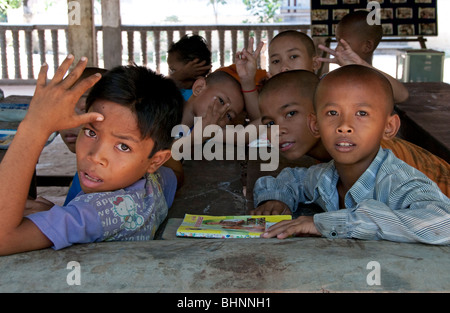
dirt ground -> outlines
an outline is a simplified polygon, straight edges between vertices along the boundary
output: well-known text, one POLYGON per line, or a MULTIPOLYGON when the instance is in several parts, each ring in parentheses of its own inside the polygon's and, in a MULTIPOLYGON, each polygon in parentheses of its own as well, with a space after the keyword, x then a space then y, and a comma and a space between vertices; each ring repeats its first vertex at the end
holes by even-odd
MULTIPOLYGON (((69 151, 59 135, 49 144, 45 147, 39 159, 36 169, 37 175, 66 175, 71 176, 75 174, 76 170, 76 155, 69 151)), ((57 204, 62 205, 64 201, 69 187, 38 187, 37 191, 38 195, 47 199, 57 204)))

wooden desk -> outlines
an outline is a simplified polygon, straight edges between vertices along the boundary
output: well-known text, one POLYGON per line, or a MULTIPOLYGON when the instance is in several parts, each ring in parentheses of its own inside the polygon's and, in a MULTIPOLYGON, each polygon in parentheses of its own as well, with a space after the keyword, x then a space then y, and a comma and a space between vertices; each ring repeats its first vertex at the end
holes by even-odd
POLYGON ((448 124, 450 120, 450 85, 445 83, 432 83, 405 83, 410 95, 408 100, 402 103, 396 105, 396 109, 401 119, 402 125, 399 132, 400 137, 422 147, 450 163, 450 133, 448 124))

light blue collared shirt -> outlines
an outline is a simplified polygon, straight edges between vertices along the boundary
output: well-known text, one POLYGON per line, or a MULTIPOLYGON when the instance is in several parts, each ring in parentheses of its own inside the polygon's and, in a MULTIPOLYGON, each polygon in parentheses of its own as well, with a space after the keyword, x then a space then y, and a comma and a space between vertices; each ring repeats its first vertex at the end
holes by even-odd
POLYGON ((441 191, 438 186, 421 172, 395 157, 391 151, 380 148, 379 152, 369 167, 360 177, 347 193, 344 198, 345 208, 339 209, 339 198, 337 187, 339 176, 333 161, 308 168, 285 168, 276 178, 270 176, 262 177, 255 182, 254 195, 255 206, 269 200, 278 200, 286 203, 293 213, 302 203, 307 204, 314 203, 320 206, 325 212, 314 215, 314 222, 316 227, 325 237, 334 238, 355 238, 371 240, 383 239, 400 242, 419 242, 445 245, 450 243, 450 200, 441 191))

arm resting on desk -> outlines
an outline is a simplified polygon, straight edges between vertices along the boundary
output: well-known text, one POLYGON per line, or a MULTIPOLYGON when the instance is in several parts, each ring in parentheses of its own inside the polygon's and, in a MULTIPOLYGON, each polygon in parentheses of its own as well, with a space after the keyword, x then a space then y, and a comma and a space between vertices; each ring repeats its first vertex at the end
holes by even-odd
POLYGON ((42 66, 38 79, 35 94, 31 102, 30 107, 0 165, 0 198, 4 201, 0 202, 0 255, 10 254, 20 252, 39 249, 51 246, 51 242, 34 224, 23 216, 28 193, 28 187, 32 178, 38 158, 50 134, 59 129, 66 129, 104 118, 99 113, 90 113, 77 116, 74 109, 76 103, 83 93, 95 84, 100 77, 92 76, 72 87, 80 76, 86 65, 87 61, 84 57, 69 75, 63 80, 65 74, 73 61, 73 56, 69 56, 57 70, 52 81, 47 84, 47 65, 42 66))

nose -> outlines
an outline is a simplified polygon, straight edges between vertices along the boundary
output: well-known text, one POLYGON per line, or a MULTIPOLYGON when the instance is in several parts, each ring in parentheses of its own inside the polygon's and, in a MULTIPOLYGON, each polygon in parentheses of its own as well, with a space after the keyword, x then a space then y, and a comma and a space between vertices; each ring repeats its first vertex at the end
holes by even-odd
POLYGON ((347 124, 343 124, 341 125, 337 128, 337 132, 343 134, 349 134, 353 133, 353 128, 347 125, 347 124))
POLYGON ((108 163, 106 155, 106 149, 105 145, 97 142, 96 144, 92 146, 88 153, 88 159, 95 164, 99 165, 104 167, 108 165, 108 163))
POLYGON ((285 72, 290 71, 290 69, 288 65, 283 65, 281 69, 281 72, 285 72))
POLYGON ((280 123, 275 126, 278 126, 278 135, 280 136, 284 135, 288 133, 288 128, 282 123, 280 123))
POLYGON ((353 133, 353 128, 349 122, 348 119, 344 118, 343 118, 340 124, 337 128, 336 130, 338 133, 345 134, 349 134, 353 133))

